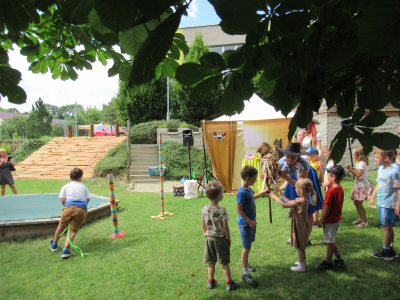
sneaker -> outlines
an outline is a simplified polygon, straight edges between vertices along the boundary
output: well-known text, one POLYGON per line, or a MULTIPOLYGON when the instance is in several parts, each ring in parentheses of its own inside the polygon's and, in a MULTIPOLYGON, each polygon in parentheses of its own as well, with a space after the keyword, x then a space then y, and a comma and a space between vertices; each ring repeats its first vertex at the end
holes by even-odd
POLYGON ((392 247, 389 251, 389 252, 393 259, 398 258, 398 256, 394 250, 393 249, 392 247))
POLYGON ((336 257, 333 261, 333 264, 339 267, 345 267, 346 265, 343 259, 341 258, 337 259, 336 257))
POLYGON ((311 242, 309 241, 308 240, 307 247, 312 246, 311 242))
POLYGON ((291 239, 289 239, 285 241, 285 244, 291 244, 291 239))
MULTIPOLYGON (((256 268, 255 267, 250 265, 249 263, 248 266, 248 271, 251 272, 255 272, 256 270, 256 268)), ((242 263, 241 266, 243 269, 242 263)))
POLYGON ((51 240, 51 241, 49 247, 52 253, 53 252, 58 252, 58 246, 56 242, 55 244, 53 240, 51 240))
POLYGON ((318 226, 318 222, 314 221, 313 226, 313 228, 317 228, 318 226))
POLYGON ((384 252, 383 249, 379 249, 374 251, 373 252, 372 250, 371 255, 378 258, 381 258, 388 261, 393 260, 393 259, 396 255, 393 249, 393 252, 389 250, 390 251, 384 252), (393 255, 394 253, 394 256, 393 255))
POLYGON ((255 285, 258 284, 258 281, 254 279, 250 273, 246 275, 243 274, 242 276, 242 280, 246 283, 251 285, 255 285))
POLYGON ((63 248, 62 253, 62 258, 68 258, 72 256, 73 255, 70 250, 69 248, 63 248))
MULTIPOLYGON (((295 265, 300 266, 298 265, 300 264, 298 260, 296 263, 295 261, 295 265)), ((305 267, 308 267, 308 264, 306 262, 305 267)))
POLYGON ((240 283, 239 283, 235 281, 232 282, 234 283, 230 285, 228 284, 227 283, 226 290, 235 290, 239 288, 240 287, 240 283))
POLYGON ((331 268, 332 268, 332 262, 329 261, 325 259, 323 262, 315 267, 316 270, 327 270, 331 268))
POLYGON ((376 226, 376 227, 381 228, 383 228, 383 225, 380 223, 379 222, 376 226))
POLYGON ((209 282, 209 280, 207 284, 208 289, 214 289, 216 287, 217 281, 216 282, 215 278, 213 282, 209 282))

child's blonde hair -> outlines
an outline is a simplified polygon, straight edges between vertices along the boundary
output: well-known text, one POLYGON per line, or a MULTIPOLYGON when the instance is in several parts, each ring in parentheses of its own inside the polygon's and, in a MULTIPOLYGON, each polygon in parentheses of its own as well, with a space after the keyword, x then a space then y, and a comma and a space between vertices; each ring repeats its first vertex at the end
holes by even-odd
POLYGON ((317 196, 313 188, 313 184, 311 180, 307 179, 300 179, 296 182, 295 187, 303 192, 301 196, 307 197, 310 193, 311 195, 311 204, 315 206, 317 201, 317 196))
POLYGON ((7 153, 6 149, 0 148, 0 153, 4 152, 7 153))
POLYGON ((392 158, 396 155, 395 154, 394 150, 384 150, 377 148, 374 150, 374 154, 380 154, 383 158, 388 157, 390 158, 388 159, 394 159, 392 158))
POLYGON ((365 157, 363 153, 363 147, 356 147, 353 151, 354 158, 358 161, 364 161, 368 166, 369 162, 368 157, 365 157))

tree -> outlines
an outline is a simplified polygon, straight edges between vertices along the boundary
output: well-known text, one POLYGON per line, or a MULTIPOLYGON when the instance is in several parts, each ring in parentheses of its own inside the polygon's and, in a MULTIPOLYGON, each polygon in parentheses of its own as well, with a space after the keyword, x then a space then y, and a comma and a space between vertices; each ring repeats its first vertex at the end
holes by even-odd
POLYGON ((78 123, 82 125, 95 124, 97 124, 101 122, 101 111, 99 111, 96 107, 92 107, 90 106, 85 109, 82 109, 78 111, 77 116, 78 123))
POLYGON ((19 137, 23 138, 27 136, 27 128, 28 122, 27 124, 28 117, 24 116, 15 116, 11 118, 4 120, 5 127, 8 132, 12 134, 17 133, 19 137))
POLYGON ((200 63, 186 63, 178 68, 179 49, 187 54, 187 46, 182 35, 176 33, 182 15, 186 14, 191 0, 110 1, 106 0, 54 0, 38 1, 13 0, 1 2, 1 6, 0 93, 14 103, 25 102, 25 92, 19 87, 20 73, 9 66, 6 49, 11 49, 15 43, 31 64, 30 68, 34 73, 52 71, 53 78, 77 79, 75 69, 91 68, 90 62, 98 59, 105 64, 107 59, 113 59, 114 63, 109 72, 110 77, 119 73, 119 78, 136 91, 162 74, 172 77, 185 86, 195 86, 189 96, 194 101, 204 101, 216 85, 222 85, 224 92, 220 106, 223 113, 231 115, 244 109, 244 100, 249 99, 255 90, 252 79, 260 73, 259 88, 269 103, 286 115, 293 109, 297 108, 289 129, 288 138, 292 137, 297 126, 303 127, 312 120, 312 112, 317 112, 325 98, 329 107, 336 105, 339 116, 345 119, 351 117, 351 126, 344 127, 334 139, 333 158, 338 162, 344 153, 349 130, 353 130, 353 136, 361 142, 366 153, 374 146, 384 149, 392 149, 400 145, 400 138, 390 133, 375 133, 374 129, 385 122, 386 116, 380 110, 388 103, 400 109, 400 13, 397 0, 376 1, 366 0, 273 0, 208 0, 222 20, 220 24, 222 31, 232 35, 239 34, 246 35, 246 44, 234 51, 227 51, 220 55, 216 53, 207 53, 201 58, 200 63), (134 61, 127 61, 111 47, 118 44, 125 53, 134 56, 134 61))
POLYGON ((116 106, 118 110, 120 118, 126 121, 129 119, 132 125, 155 120, 161 120, 166 118, 167 106, 167 78, 161 75, 158 79, 154 80, 152 84, 147 87, 142 89, 136 93, 128 87, 125 83, 121 81, 117 97, 115 99, 116 106))
MULTIPOLYGON (((222 115, 220 107, 222 96, 222 85, 216 85, 208 96, 201 102, 190 101, 189 96, 193 89, 194 88, 185 86, 176 81, 171 84, 171 104, 173 117, 184 121, 191 125, 201 126, 201 120, 212 120, 222 115)), ((203 55, 210 52, 209 46, 205 44, 202 34, 198 32, 196 32, 194 40, 190 48, 188 55, 185 56, 185 62, 198 63, 203 55)))
POLYGON ((120 119, 118 115, 115 98, 111 98, 113 99, 107 104, 103 104, 102 110, 101 113, 101 120, 104 122, 112 124, 119 123, 120 121, 120 119))
POLYGON ((29 138, 38 138, 44 135, 50 135, 52 129, 51 124, 53 118, 47 110, 43 101, 40 97, 39 98, 32 107, 32 111, 31 111, 27 120, 27 132, 26 136, 29 138))

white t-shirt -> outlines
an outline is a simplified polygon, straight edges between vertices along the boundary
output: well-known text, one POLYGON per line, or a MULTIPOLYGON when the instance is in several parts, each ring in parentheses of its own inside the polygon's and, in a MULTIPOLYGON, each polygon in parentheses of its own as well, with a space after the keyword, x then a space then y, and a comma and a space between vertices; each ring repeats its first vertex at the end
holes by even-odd
POLYGON ((367 164, 363 161, 361 161, 357 163, 355 167, 355 170, 363 170, 363 171, 362 175, 358 178, 358 181, 369 185, 368 178, 368 168, 367 164))
MULTIPOLYGON (((305 150, 312 146, 311 141, 312 141, 312 137, 311 135, 309 136, 303 136, 303 138, 301 142, 301 145, 304 149, 305 150)), ((316 140, 318 141, 322 141, 322 134, 318 132, 316 134, 316 140)), ((301 130, 298 134, 297 139, 298 141, 300 136, 302 132, 302 131, 301 130)))
POLYGON ((60 192, 59 197, 60 198, 66 198, 65 208, 66 207, 71 206, 75 206, 87 209, 87 199, 90 199, 91 197, 89 192, 85 185, 78 181, 71 181, 71 182, 63 186, 60 192))

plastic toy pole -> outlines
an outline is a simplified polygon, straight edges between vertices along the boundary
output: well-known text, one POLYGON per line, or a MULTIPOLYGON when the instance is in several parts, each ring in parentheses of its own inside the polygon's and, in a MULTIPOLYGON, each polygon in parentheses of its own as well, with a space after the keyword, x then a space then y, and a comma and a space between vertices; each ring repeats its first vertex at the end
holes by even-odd
POLYGON ((162 134, 159 134, 159 162, 160 180, 160 189, 161 207, 161 216, 164 216, 164 199, 163 182, 163 171, 164 173, 163 166, 162 147, 162 134))
POLYGON ((164 219, 165 219, 164 215, 173 215, 173 213, 165 212, 164 211, 164 199, 163 180, 164 170, 163 165, 162 146, 162 134, 160 134, 158 135, 159 147, 159 162, 160 182, 160 190, 161 208, 161 212, 159 215, 155 216, 151 216, 151 218, 164 219))
POLYGON ((109 237, 116 238, 120 238, 127 235, 125 234, 127 233, 119 232, 118 225, 117 211, 115 197, 114 188, 113 177, 112 173, 107 175, 108 180, 109 194, 110 200, 111 214, 113 225, 113 234, 109 237))

